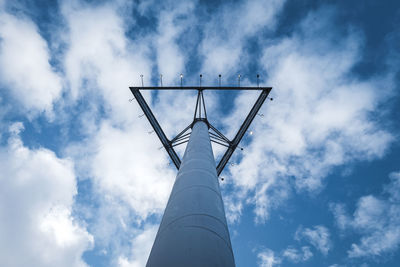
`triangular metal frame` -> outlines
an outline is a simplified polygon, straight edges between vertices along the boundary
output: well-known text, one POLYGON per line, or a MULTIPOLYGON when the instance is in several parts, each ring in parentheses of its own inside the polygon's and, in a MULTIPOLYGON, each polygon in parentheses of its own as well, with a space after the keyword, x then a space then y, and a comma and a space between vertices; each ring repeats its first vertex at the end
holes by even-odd
POLYGON ((175 146, 188 142, 190 135, 189 131, 197 120, 205 121, 209 128, 210 140, 213 142, 226 147, 227 149, 216 167, 218 176, 219 176, 228 162, 250 125, 256 115, 272 89, 272 87, 204 87, 182 86, 180 87, 130 87, 131 91, 150 123, 175 166, 179 171, 181 161, 174 149, 175 146), (204 90, 256 90, 261 91, 261 93, 235 136, 231 141, 219 131, 208 121, 205 103, 203 93, 204 90), (139 90, 197 90, 198 92, 193 122, 189 125, 175 137, 170 140, 167 138, 160 125, 139 90))

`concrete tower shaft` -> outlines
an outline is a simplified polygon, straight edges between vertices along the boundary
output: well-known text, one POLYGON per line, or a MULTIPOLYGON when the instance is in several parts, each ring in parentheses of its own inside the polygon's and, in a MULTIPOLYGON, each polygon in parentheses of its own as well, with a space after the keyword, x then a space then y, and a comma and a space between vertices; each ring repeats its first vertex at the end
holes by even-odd
POLYGON ((166 208, 146 266, 150 267, 161 266, 185 267, 190 266, 235 266, 232 248, 217 176, 216 168, 207 125, 204 121, 196 121, 193 126, 189 141, 166 208))

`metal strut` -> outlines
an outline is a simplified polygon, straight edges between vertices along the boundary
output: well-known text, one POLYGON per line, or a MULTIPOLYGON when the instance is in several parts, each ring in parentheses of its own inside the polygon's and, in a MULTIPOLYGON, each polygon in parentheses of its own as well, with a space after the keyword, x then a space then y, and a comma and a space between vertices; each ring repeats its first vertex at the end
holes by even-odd
POLYGON ((149 121, 160 140, 164 147, 177 169, 179 169, 181 162, 181 161, 172 146, 172 144, 168 139, 162 129, 145 100, 139 90, 134 88, 130 87, 131 92, 132 92, 144 113, 149 121))
POLYGON ((223 170, 248 129, 251 123, 268 96, 272 88, 273 87, 199 87, 195 87, 189 86, 185 87, 130 87, 130 89, 143 111, 170 157, 177 169, 179 170, 181 162, 173 147, 183 144, 188 142, 191 132, 187 132, 191 130, 196 121, 202 120, 208 125, 209 131, 210 141, 222 146, 228 147, 226 151, 219 162, 216 168, 217 174, 219 176, 223 170), (184 89, 193 89, 198 91, 195 109, 193 118, 193 122, 189 125, 175 137, 171 141, 167 138, 158 122, 154 116, 139 90, 180 90, 184 89), (217 129, 208 121, 205 103, 203 94, 203 90, 257 90, 262 91, 240 128, 232 141, 230 140, 217 129))
POLYGON ((264 102, 268 95, 271 90, 272 89, 267 89, 262 91, 256 102, 253 106, 251 110, 234 138, 230 143, 229 147, 221 159, 217 166, 217 175, 219 176, 222 171, 232 155, 238 145, 246 132, 248 128, 264 102))
POLYGON ((136 88, 142 90, 200 90, 198 89, 205 90, 255 90, 255 91, 259 90, 263 90, 272 89, 272 87, 225 87, 201 86, 203 87, 195 86, 171 86, 167 87, 163 86, 165 87, 130 87, 132 90, 132 88, 136 88))
POLYGON ((204 100, 203 91, 202 89, 198 89, 198 93, 197 97, 195 110, 194 115, 194 121, 197 119, 205 119, 207 122, 207 114, 204 100), (203 115, 202 112, 202 108, 203 110, 203 115))

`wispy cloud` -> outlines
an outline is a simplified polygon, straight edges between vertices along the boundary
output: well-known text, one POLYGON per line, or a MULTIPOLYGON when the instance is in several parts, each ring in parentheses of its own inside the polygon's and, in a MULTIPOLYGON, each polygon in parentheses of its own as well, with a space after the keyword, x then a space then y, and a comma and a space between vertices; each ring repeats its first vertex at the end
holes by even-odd
MULTIPOLYGON (((125 34, 123 20, 118 13, 118 7, 111 5, 103 5, 96 7, 76 4, 72 5, 65 4, 61 9, 67 24, 65 29, 68 33, 66 40, 68 48, 65 52, 64 66, 72 100, 76 100, 88 97, 104 107, 105 115, 112 117, 115 122, 123 123, 132 121, 135 117, 127 111, 133 107, 127 100, 132 97, 127 87, 132 85, 135 78, 142 74, 148 83, 151 65, 150 60, 146 57, 147 49, 145 45, 128 39, 125 34)), ((90 114, 87 118, 93 117, 100 110, 89 110, 90 114)), ((86 125, 88 121, 84 121, 81 126, 86 125)))
POLYGON ((257 253, 257 258, 259 259, 258 266, 264 267, 268 267, 279 266, 286 261, 293 263, 305 262, 309 260, 313 257, 313 254, 308 246, 303 246, 299 249, 290 246, 285 249, 279 253, 277 253, 270 249, 266 248, 257 253))
MULTIPOLYGON (((338 33, 332 25, 338 11, 330 7, 313 10, 289 33, 282 35, 276 32, 286 1, 245 1, 223 2, 208 6, 198 1, 165 2, 145 1, 133 4, 128 1, 109 1, 98 3, 77 0, 60 3, 58 26, 53 26, 51 39, 46 39, 37 24, 23 12, 9 13, 0 10, 0 85, 6 89, 0 92, 0 126, 9 125, 6 116, 10 110, 33 120, 43 113, 50 122, 54 118, 66 138, 65 143, 57 147, 60 156, 45 148, 29 149, 18 135, 22 124, 14 124, 9 132, 1 133, 0 164, 2 171, 0 183, 0 213, 11 220, 0 220, 2 236, 0 257, 40 266, 86 266, 81 257, 95 242, 95 253, 107 253, 107 265, 144 266, 156 231, 155 220, 159 218, 165 206, 176 171, 169 161, 159 142, 135 101, 129 102, 131 95, 127 86, 141 85, 139 75, 143 73, 145 85, 158 83, 158 74, 163 74, 163 84, 179 84, 179 74, 184 73, 184 82, 198 83, 198 70, 203 73, 206 81, 214 84, 219 73, 228 79, 252 65, 261 67, 268 85, 274 86, 272 94, 276 101, 266 103, 252 126, 253 135, 244 137, 245 150, 235 154, 224 177, 228 178, 221 188, 230 194, 225 198, 229 222, 239 222, 246 204, 254 208, 257 222, 262 223, 294 193, 318 193, 324 188, 325 178, 335 167, 354 162, 382 157, 395 137, 379 123, 380 115, 378 110, 392 91, 392 73, 362 79, 352 75, 353 67, 360 61, 363 44, 363 35, 350 27, 338 33), (77 183, 88 182, 92 185, 91 191, 81 190, 97 201, 95 205, 77 199, 77 183), (38 247, 48 251, 51 258, 45 263, 43 254, 37 252, 38 247), (17 212, 4 203, 11 202, 21 208, 17 212), (63 48, 54 53, 48 49, 56 44, 63 48), (151 26, 141 30, 144 21, 151 19, 151 26), (53 65, 54 57, 58 62, 56 71, 53 65), (386 91, 375 91, 377 85, 386 91), (253 43, 257 44, 256 52, 252 47, 253 43)), ((393 178, 392 183, 385 191, 387 198, 371 196, 362 197, 353 216, 349 216, 344 205, 333 205, 339 228, 344 229, 361 229, 362 239, 349 250, 349 256, 377 255, 397 247, 397 226, 398 178, 393 178), (367 225, 364 220, 369 220, 382 227, 367 225), (394 216, 385 219, 381 210, 394 216)), ((145 92, 145 97, 167 134, 171 137, 191 122, 195 97, 192 92, 169 92, 154 94, 145 92)), ((278 266, 284 261, 298 263, 311 260, 315 248, 325 255, 331 250, 330 231, 322 225, 309 228, 298 228, 297 239, 308 244, 284 249, 277 253, 267 248, 258 254, 259 266, 278 266)), ((257 95, 246 92, 233 100, 232 114, 228 117, 217 105, 226 101, 213 94, 206 97, 207 108, 228 135, 234 134, 257 95)), ((244 83, 253 83, 245 78, 244 83)))
POLYGON ((119 265, 122 267, 136 267, 145 266, 149 255, 152 244, 153 244, 158 227, 157 225, 150 225, 142 232, 135 237, 132 241, 131 248, 132 246, 131 256, 132 260, 130 262, 129 258, 123 257, 119 257, 119 265))
POLYGON ((77 191, 75 176, 72 162, 68 159, 58 158, 53 152, 46 149, 40 149, 32 150, 24 146, 19 136, 19 132, 24 129, 21 123, 10 125, 11 135, 8 141, 8 146, 0 148, 0 218, 0 233, 1 237, 0 242, 0 256, 2 264, 9 266, 22 266, 26 265, 39 266, 87 266, 81 258, 82 253, 93 245, 93 236, 89 234, 84 226, 72 216, 72 208, 77 191))
POLYGON ((327 255, 332 246, 332 243, 330 238, 330 234, 329 230, 325 227, 321 225, 317 225, 312 228, 313 229, 299 227, 295 234, 295 238, 296 240, 300 240, 304 239, 312 245, 323 254, 327 255))
POLYGON ((257 256, 259 260, 258 265, 258 266, 263 267, 268 267, 279 266, 281 262, 281 261, 278 256, 277 258, 272 250, 268 249, 264 249, 263 251, 259 252, 257 256))
POLYGON ((277 22, 276 18, 284 5, 285 1, 278 1, 272 0, 266 1, 244 1, 233 4, 227 4, 219 7, 217 11, 204 26, 204 37, 199 47, 199 53, 203 59, 202 72, 216 77, 217 74, 222 74, 226 77, 244 69, 237 66, 241 64, 246 65, 249 54, 244 49, 249 38, 253 38, 259 33, 267 31, 272 31, 275 27, 277 22))
MULTIPOLYGON (((379 117, 376 111, 378 105, 387 99, 387 94, 382 94, 376 90, 377 86, 386 88, 389 93, 393 85, 391 73, 384 77, 371 77, 366 80, 360 80, 350 75, 353 66, 358 62, 363 41, 360 33, 348 28, 345 34, 331 30, 330 24, 336 13, 335 9, 323 8, 309 13, 291 35, 275 41, 271 44, 265 46, 261 61, 268 75, 268 84, 277 86, 271 91, 276 100, 265 104, 261 111, 263 118, 257 117, 252 127, 254 134, 250 139, 251 143, 246 148, 247 152, 236 156, 237 165, 230 168, 233 181, 241 195, 246 199, 252 197, 258 222, 265 221, 269 216, 270 210, 277 207, 290 196, 293 189, 297 191, 319 192, 324 187, 324 179, 334 167, 351 162, 382 157, 393 140, 392 134, 381 127, 377 120, 372 118, 372 112, 379 117)), ((237 117, 248 107, 237 104, 235 111, 225 122, 230 130, 238 127, 237 117)), ((243 93, 235 103, 252 103, 254 96, 243 93)))
POLYGON ((400 197, 400 172, 395 172, 390 175, 390 183, 386 185, 381 196, 368 195, 360 198, 357 203, 353 215, 349 215, 346 210, 346 205, 337 203, 330 206, 336 219, 337 226, 342 230, 351 229, 360 235, 360 239, 358 243, 353 243, 348 251, 349 258, 368 257, 379 257, 396 250, 400 244, 400 207, 399 203, 400 197))
POLYGON ((290 247, 283 251, 282 256, 290 261, 294 262, 294 263, 306 261, 310 259, 313 255, 313 254, 308 246, 304 246, 300 249, 302 250, 295 249, 297 248, 290 247))
POLYGON ((10 14, 2 10, 0 5, 0 85, 4 86, 9 92, 13 100, 14 105, 13 112, 20 113, 30 118, 44 112, 50 120, 54 116, 53 111, 53 103, 60 98, 62 91, 62 80, 59 74, 54 70, 50 64, 51 57, 46 40, 40 34, 36 24, 28 18, 21 15, 18 16, 10 14))

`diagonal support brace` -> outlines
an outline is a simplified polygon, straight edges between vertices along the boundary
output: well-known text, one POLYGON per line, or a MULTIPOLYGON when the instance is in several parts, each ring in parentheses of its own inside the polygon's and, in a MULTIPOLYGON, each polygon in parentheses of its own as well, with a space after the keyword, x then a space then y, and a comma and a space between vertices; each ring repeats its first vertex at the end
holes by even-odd
POLYGON ((139 89, 134 88, 130 87, 130 89, 132 93, 136 99, 151 125, 156 133, 165 149, 166 150, 177 169, 179 170, 181 162, 181 161, 172 146, 172 144, 168 139, 162 129, 145 100, 139 90, 139 89))
POLYGON ((272 88, 266 88, 268 89, 263 89, 255 104, 254 105, 234 138, 230 143, 229 147, 223 156, 218 164, 217 169, 217 175, 219 176, 222 171, 232 155, 238 145, 249 127, 254 118, 257 114, 262 105, 270 92, 272 88))

